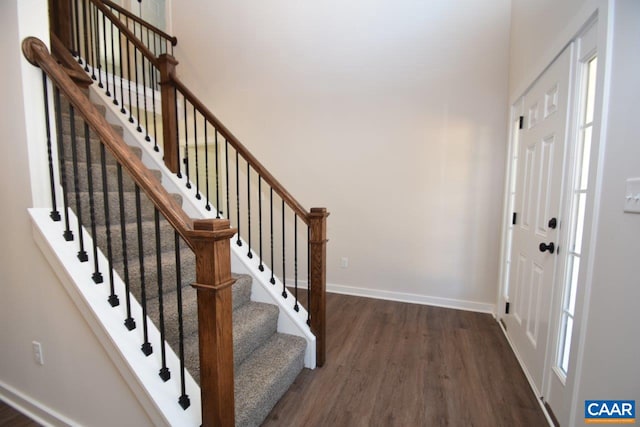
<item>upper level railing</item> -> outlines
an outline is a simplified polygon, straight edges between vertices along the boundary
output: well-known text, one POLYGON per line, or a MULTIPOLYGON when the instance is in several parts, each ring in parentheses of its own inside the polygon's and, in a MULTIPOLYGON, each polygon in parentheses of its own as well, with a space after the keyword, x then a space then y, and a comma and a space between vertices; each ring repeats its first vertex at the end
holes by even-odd
POLYGON ((191 404, 185 389, 185 352, 183 345, 182 293, 187 291, 189 282, 197 289, 199 348, 199 364, 203 426, 234 426, 234 381, 231 306, 231 285, 235 282, 231 275, 229 251, 229 240, 236 232, 226 219, 191 219, 152 173, 92 104, 38 39, 28 38, 23 41, 23 54, 32 64, 43 69, 44 115, 46 126, 46 142, 51 192, 51 220, 64 222, 63 238, 68 241, 76 241, 78 262, 92 264, 91 279, 97 284, 108 284, 108 302, 112 307, 120 306, 123 297, 126 310, 124 324, 130 332, 141 324, 143 329, 141 351, 147 356, 159 348, 161 364, 159 374, 163 381, 169 380, 172 374, 167 363, 167 340, 178 347, 179 373, 181 392, 177 402, 185 409, 191 404), (177 317, 166 318, 164 297, 170 289, 177 302, 177 317), (159 339, 153 342, 148 321, 151 316, 159 330, 159 339), (161 250, 173 251, 171 263, 164 262, 160 257, 161 250), (132 293, 141 304, 141 315, 136 317, 132 293), (188 263, 195 271, 182 270, 191 256, 192 261, 188 263), (99 254, 98 241, 106 256, 106 262, 99 254))
MULTIPOLYGON (((177 62, 172 55, 154 50, 152 39, 145 36, 143 21, 105 0, 59 0, 69 3, 70 18, 66 22, 73 28, 61 32, 71 34, 69 49, 76 54, 84 69, 119 109, 137 131, 161 154, 168 169, 182 179, 185 186, 214 218, 227 218, 238 231, 235 244, 243 249, 248 263, 254 263, 266 282, 277 288, 285 303, 298 312, 303 306, 307 311, 307 321, 316 337, 316 364, 321 367, 325 360, 326 262, 326 219, 329 213, 323 208, 305 209, 287 190, 216 117, 176 75, 177 62)), ((170 45, 176 39, 164 33, 163 38, 170 45)))

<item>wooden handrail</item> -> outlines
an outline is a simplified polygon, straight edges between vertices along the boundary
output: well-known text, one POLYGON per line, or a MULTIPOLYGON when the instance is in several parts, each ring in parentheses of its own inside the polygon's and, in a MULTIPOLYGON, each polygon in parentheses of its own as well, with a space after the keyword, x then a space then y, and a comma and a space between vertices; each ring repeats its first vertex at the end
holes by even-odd
POLYGON ((23 53, 30 63, 41 68, 45 72, 79 112, 115 158, 131 175, 134 180, 193 250, 193 245, 188 233, 193 230, 193 221, 161 184, 159 180, 146 168, 140 159, 134 155, 118 133, 114 131, 112 127, 81 91, 66 74, 62 68, 49 53, 45 43, 34 37, 27 37, 22 44, 23 53))
POLYGON ((170 74, 170 78, 173 85, 204 117, 207 121, 211 123, 220 133, 251 166, 262 178, 265 182, 269 184, 274 190, 305 223, 306 225, 310 225, 310 214, 285 188, 257 159, 222 123, 174 74, 170 74))
POLYGON ((177 46, 177 38, 168 34, 167 33, 133 14, 119 5, 108 0, 97 0, 109 7, 116 10, 122 14, 155 32, 171 42, 172 46, 177 46))
POLYGON ((109 9, 101 0, 88 0, 93 4, 119 29, 121 33, 125 35, 128 41, 130 41, 135 47, 139 49, 146 59, 157 68, 159 67, 157 58, 131 30, 116 16, 109 9))
POLYGON ((87 87, 94 83, 93 81, 87 74, 73 57, 69 51, 52 31, 50 34, 51 47, 53 55, 63 66, 65 71, 69 76, 72 79, 78 84, 83 87, 87 87))

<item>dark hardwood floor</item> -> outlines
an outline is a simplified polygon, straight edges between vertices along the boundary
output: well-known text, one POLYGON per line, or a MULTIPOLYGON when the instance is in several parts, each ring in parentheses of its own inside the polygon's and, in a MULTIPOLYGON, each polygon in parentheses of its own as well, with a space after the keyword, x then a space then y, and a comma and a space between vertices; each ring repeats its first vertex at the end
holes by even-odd
POLYGON ((4 402, 0 400, 0 427, 39 427, 39 424, 35 422, 4 402))
POLYGON ((434 307, 333 294, 329 294, 327 304, 328 325, 327 361, 324 367, 312 371, 305 369, 282 399, 271 412, 263 426, 491 426, 548 426, 546 420, 509 345, 492 315, 434 307))

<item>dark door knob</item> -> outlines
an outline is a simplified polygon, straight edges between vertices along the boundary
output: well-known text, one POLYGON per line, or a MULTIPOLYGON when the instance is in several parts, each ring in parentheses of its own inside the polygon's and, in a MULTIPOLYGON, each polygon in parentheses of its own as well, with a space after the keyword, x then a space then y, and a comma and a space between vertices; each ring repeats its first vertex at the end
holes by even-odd
POLYGON ((555 250, 555 246, 553 242, 552 242, 548 244, 542 243, 540 243, 539 247, 539 251, 544 252, 548 250, 551 254, 553 254, 555 250))
POLYGON ((554 217, 549 220, 548 225, 549 228, 554 229, 557 227, 557 219, 554 217))

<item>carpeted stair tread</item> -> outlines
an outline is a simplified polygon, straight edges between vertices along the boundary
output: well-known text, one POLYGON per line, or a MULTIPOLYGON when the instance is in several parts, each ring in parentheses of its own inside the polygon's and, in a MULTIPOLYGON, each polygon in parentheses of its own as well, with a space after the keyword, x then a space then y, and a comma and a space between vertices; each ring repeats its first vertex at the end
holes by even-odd
MULTIPOLYGON (((163 292, 171 292, 176 289, 177 277, 176 271, 175 252, 172 250, 161 254, 162 276, 162 282, 163 292)), ((158 270, 155 255, 144 257, 144 264, 145 291, 147 300, 155 299, 158 295, 158 270)), ((190 249, 180 249, 181 275, 181 282, 183 288, 190 285, 195 282, 195 257, 193 253, 190 249)), ((138 259, 129 259, 129 271, 130 289, 139 302, 141 299, 141 274, 138 259)), ((114 263, 114 267, 118 272, 123 271, 123 262, 119 260, 114 263)), ((120 276, 124 279, 122 272, 120 276)))
POLYGON ((265 344, 250 355, 239 367, 235 373, 235 405, 236 425, 246 427, 259 426, 282 396, 288 389, 303 368, 306 342, 302 337, 279 333, 275 333, 265 344))
MULTIPOLYGON (((155 232, 156 232, 154 219, 141 222, 142 252, 146 256, 152 256, 156 252, 155 232)), ((173 251, 175 248, 174 227, 161 216, 159 223, 161 251, 173 251)), ((125 230, 128 256, 137 259, 139 253, 138 242, 138 228, 136 223, 125 223, 125 230)), ((118 260, 122 258, 123 251, 122 238, 122 227, 119 220, 116 224, 110 224, 112 254, 114 259, 118 260)), ((107 248, 107 229, 106 225, 97 225, 96 231, 98 246, 103 248, 107 248)), ((181 248, 187 248, 186 243, 180 238, 179 240, 181 248)))
MULTIPOLYGON (((177 287, 175 285, 171 288, 163 287, 163 310, 164 314, 166 339, 177 353, 179 340, 179 322, 177 298, 178 299, 177 287)), ((182 286, 181 293, 183 312, 183 333, 186 338, 194 336, 193 349, 197 352, 198 347, 197 338, 197 291, 190 286, 182 286)), ((248 287, 250 293, 252 278, 246 275, 233 275, 238 280, 232 287, 232 297, 233 305, 243 308, 248 304, 252 304, 246 296, 248 287)), ((147 301, 147 315, 159 326, 159 301, 156 297, 147 301)), ((255 316, 258 321, 263 322, 263 317, 255 316)), ((185 343, 185 346, 188 350, 192 343, 185 343)), ((276 311, 275 315, 277 320, 277 307, 271 305, 276 311)), ((272 309, 262 307, 263 312, 272 309)), ((234 335, 237 328, 234 321, 234 335)), ((253 323, 253 319, 248 319, 247 322, 253 323)), ((238 334, 238 336, 246 336, 246 334, 238 334)), ((197 353, 194 361, 197 361, 197 353)))
MULTIPOLYGON (((125 216, 125 222, 128 224, 135 224, 136 220, 136 215, 135 192, 123 192, 123 196, 125 216)), ((118 192, 108 192, 108 197, 110 212, 110 224, 120 224, 119 197, 118 192)), ((154 204, 147 198, 145 194, 141 191, 140 197, 141 221, 152 221, 154 218, 154 204)), ((102 192, 94 193, 95 217, 96 224, 105 225, 104 197, 102 192)), ((84 225, 88 228, 90 227, 90 198, 88 192, 84 191, 79 193, 84 225)), ((75 193, 71 192, 68 196, 68 201, 69 205, 74 212, 76 211, 75 198, 75 193)), ((182 206, 182 197, 177 194, 170 194, 178 204, 182 206)))

